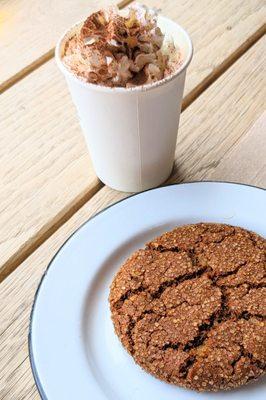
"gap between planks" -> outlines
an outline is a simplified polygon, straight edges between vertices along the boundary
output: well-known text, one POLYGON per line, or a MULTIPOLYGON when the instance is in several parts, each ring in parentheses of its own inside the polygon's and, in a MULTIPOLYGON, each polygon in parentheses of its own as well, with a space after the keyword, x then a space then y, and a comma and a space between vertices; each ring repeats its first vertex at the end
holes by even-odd
MULTIPOLYGON (((0 85, 0 94, 3 93, 17 83, 26 77, 31 73, 47 62, 51 60, 54 57, 55 47, 54 47, 33 62, 5 81, 1 84, 0 85)), ((121 9, 125 7, 135 0, 121 0, 117 5, 118 8, 121 9)))
MULTIPOLYGON (((4 264, 0 273, 0 283, 40 246, 45 241, 77 212, 97 191, 103 187, 103 185, 100 181, 93 189, 90 189, 81 196, 81 198, 64 208, 58 215, 54 223, 42 228, 41 232, 37 232, 30 242, 26 244, 21 248, 4 264)), ((223 74, 243 55, 261 38, 266 34, 266 24, 265 24, 260 28, 251 36, 215 69, 183 99, 182 110, 183 111, 188 107, 209 87, 223 74)), ((47 53, 31 65, 33 69, 29 70, 27 66, 25 69, 26 71, 24 75, 19 77, 16 81, 10 84, 6 89, 16 83, 37 68, 52 58, 54 53, 54 48, 47 53), (46 57, 46 59, 42 63, 37 61, 46 57)), ((130 4, 133 0, 124 0, 117 4, 120 9, 130 4)), ((14 76, 20 75, 22 71, 20 73, 14 76)))

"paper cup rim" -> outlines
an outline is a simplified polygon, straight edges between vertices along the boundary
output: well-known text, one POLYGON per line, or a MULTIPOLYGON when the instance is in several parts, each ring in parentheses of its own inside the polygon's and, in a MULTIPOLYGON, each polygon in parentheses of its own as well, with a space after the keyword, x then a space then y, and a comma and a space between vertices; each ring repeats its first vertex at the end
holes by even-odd
POLYGON ((166 84, 171 81, 178 77, 184 70, 186 70, 191 61, 193 54, 193 46, 192 41, 187 31, 180 25, 174 21, 166 17, 160 15, 158 18, 175 24, 178 29, 182 32, 186 39, 188 44, 189 51, 187 56, 185 60, 179 68, 175 72, 164 78, 158 81, 152 83, 141 85, 136 86, 128 88, 122 87, 110 87, 102 85, 92 83, 84 81, 77 76, 69 69, 66 66, 63 62, 61 56, 61 49, 62 43, 68 33, 85 21, 83 20, 78 22, 74 24, 63 33, 59 39, 56 45, 55 52, 55 59, 57 64, 59 68, 63 74, 68 76, 82 86, 97 91, 109 93, 113 93, 113 92, 125 94, 135 92, 144 92, 166 84))

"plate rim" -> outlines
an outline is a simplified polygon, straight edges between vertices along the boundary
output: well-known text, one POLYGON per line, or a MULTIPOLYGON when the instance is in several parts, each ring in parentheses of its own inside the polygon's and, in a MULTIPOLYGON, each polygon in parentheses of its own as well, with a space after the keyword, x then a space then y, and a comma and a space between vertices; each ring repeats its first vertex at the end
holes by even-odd
POLYGON ((49 262, 44 272, 41 277, 34 295, 29 319, 28 336, 28 352, 30 364, 31 369, 35 384, 39 394, 42 400, 48 400, 41 383, 41 381, 36 368, 33 355, 32 342, 32 324, 35 307, 39 292, 43 282, 49 269, 57 255, 74 235, 85 225, 90 221, 106 211, 110 208, 135 196, 139 196, 146 192, 159 190, 166 187, 206 183, 225 184, 243 186, 249 187, 261 190, 265 193, 266 189, 262 187, 254 185, 237 182, 229 181, 225 181, 205 180, 203 181, 192 181, 176 183, 172 183, 153 188, 147 189, 143 191, 131 194, 127 197, 117 201, 106 207, 90 217, 77 228, 64 242, 59 248, 53 256, 49 262))

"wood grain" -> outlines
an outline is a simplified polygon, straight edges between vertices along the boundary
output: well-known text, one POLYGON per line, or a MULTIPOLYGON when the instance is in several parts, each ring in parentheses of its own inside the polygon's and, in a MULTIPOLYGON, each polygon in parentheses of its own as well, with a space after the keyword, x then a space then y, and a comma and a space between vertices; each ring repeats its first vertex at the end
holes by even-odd
MULTIPOLYGON (((93 171, 85 146, 73 106, 64 81, 52 59, 1 95, 0 106, 3 117, 0 122, 0 161, 0 280, 13 270, 81 206, 86 202, 99 187, 99 183, 93 171)), ((194 59, 187 75, 186 100, 187 105, 218 76, 219 65, 224 65, 223 70, 230 65, 227 60, 231 60, 232 55, 254 40, 254 32, 262 25, 262 1, 243 2, 227 0, 209 2, 192 0, 175 2, 169 0, 165 1, 154 1, 155 6, 161 6, 162 12, 184 25, 192 35, 195 45, 194 59), (215 13, 215 3, 218 9, 215 13)), ((55 16, 61 10, 55 9, 55 16)), ((77 8, 82 7, 82 1, 77 8)))
POLYGON ((266 187, 266 112, 264 112, 251 128, 245 134, 241 136, 237 144, 233 146, 226 156, 221 159, 214 171, 210 175, 210 179, 222 180, 224 176, 230 181, 235 181, 241 183, 251 183, 256 182, 257 186, 264 188, 266 187), (247 177, 249 178, 249 182, 247 182, 247 177))
MULTIPOLYGON (((240 151, 246 155, 250 142, 245 139, 251 134, 255 141, 254 131, 250 129, 262 114, 265 109, 264 100, 266 93, 266 85, 263 85, 264 77, 264 58, 263 51, 266 41, 265 37, 249 50, 244 56, 207 90, 182 114, 180 131, 176 154, 176 169, 170 182, 178 182, 183 180, 208 179, 214 176, 216 168, 225 160, 229 169, 234 166, 236 154, 240 151)), ((104 187, 83 207, 43 244, 11 274, 0 284, 0 313, 1 317, 0 332, 0 374, 3 378, 0 390, 0 398, 4 400, 19 399, 33 399, 37 396, 31 376, 29 361, 27 357, 27 333, 29 316, 34 294, 40 279, 50 259, 68 237, 86 220, 100 210, 118 200, 127 196, 125 193, 120 193, 104 187)), ((257 165, 252 164, 246 171, 246 183, 257 185, 257 165)), ((245 159, 240 157, 238 167, 245 165, 245 159)), ((220 174, 220 178, 226 180, 228 176, 220 174)), ((264 158, 262 153, 259 164, 263 162, 264 158)), ((230 179, 235 180, 235 176, 232 172, 230 179)), ((262 184, 266 187, 266 180, 262 184)), ((257 137, 259 140, 260 132, 257 137)), ((237 177, 238 171, 235 171, 237 177)))

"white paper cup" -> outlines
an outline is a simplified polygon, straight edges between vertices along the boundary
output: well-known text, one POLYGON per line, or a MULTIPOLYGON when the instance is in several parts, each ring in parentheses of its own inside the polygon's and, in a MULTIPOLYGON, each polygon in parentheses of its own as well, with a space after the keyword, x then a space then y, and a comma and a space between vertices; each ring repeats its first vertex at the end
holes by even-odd
POLYGON ((129 88, 111 88, 84 82, 74 75, 63 63, 61 59, 66 41, 76 30, 80 23, 68 30, 59 41, 56 48, 56 60, 59 67, 65 77, 73 100, 76 106, 80 121, 96 173, 105 184, 117 190, 128 192, 136 192, 158 186, 168 178, 173 166, 179 120, 181 108, 186 70, 191 60, 193 51, 191 39, 185 30, 174 22, 160 15, 157 22, 163 33, 168 37, 173 39, 175 44, 181 49, 184 64, 173 74, 160 81, 151 84, 129 88))

